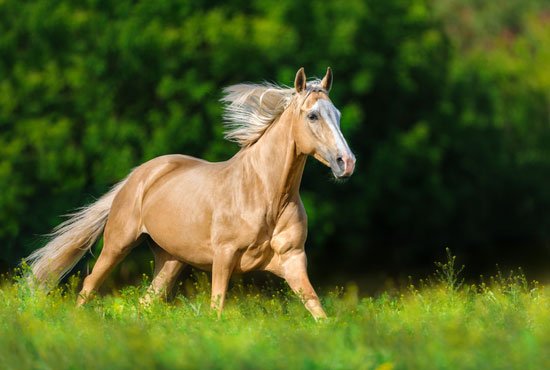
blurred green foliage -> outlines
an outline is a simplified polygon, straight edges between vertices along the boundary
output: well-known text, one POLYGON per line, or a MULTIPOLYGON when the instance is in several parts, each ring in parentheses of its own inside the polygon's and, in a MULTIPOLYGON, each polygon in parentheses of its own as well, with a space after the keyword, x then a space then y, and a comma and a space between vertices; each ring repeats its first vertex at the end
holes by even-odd
POLYGON ((297 69, 304 65, 309 75, 322 74, 329 64, 336 73, 332 98, 343 114, 342 127, 359 160, 355 176, 345 185, 330 183, 327 171, 317 164, 306 168, 302 193, 310 218, 309 251, 317 273, 328 274, 334 265, 347 272, 374 268, 405 268, 424 264, 448 244, 475 270, 499 261, 538 266, 550 257, 550 54, 549 8, 541 1, 505 0, 495 3, 472 0, 305 1, 301 0, 243 1, 13 0, 1 0, 0 11, 0 258, 12 265, 38 245, 32 241, 60 222, 59 215, 94 199, 141 162, 166 153, 185 153, 213 160, 225 160, 239 148, 222 140, 220 88, 237 82, 266 80, 290 84, 297 69))

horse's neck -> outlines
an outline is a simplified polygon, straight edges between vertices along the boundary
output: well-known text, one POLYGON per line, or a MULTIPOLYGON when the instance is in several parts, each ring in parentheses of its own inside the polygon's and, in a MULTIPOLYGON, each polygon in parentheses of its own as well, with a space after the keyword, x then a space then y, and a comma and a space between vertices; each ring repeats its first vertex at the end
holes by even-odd
POLYGON ((250 147, 243 150, 243 161, 251 172, 248 172, 257 189, 265 194, 266 201, 272 203, 276 207, 282 207, 286 201, 293 199, 298 195, 301 180, 307 156, 297 153, 296 146, 291 130, 290 114, 283 114, 279 120, 273 123, 257 142, 250 147))

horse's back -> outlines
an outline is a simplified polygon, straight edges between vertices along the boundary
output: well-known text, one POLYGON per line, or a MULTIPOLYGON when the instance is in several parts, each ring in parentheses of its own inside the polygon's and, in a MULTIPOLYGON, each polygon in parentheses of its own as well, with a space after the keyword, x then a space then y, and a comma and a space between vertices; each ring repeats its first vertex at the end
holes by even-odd
MULTIPOLYGON (((144 163, 135 169, 133 173, 139 174, 141 172, 146 173, 152 171, 161 176, 171 171, 178 169, 182 169, 194 167, 194 166, 204 164, 210 164, 208 161, 187 155, 175 154, 168 154, 170 155, 165 155, 154 158, 144 163)), ((151 176, 151 172, 147 175, 151 176)), ((155 177, 159 176, 153 175, 155 177)))
POLYGON ((190 169, 197 166, 208 165, 210 162, 197 158, 189 156, 176 154, 171 154, 158 157, 148 161, 136 168, 129 177, 129 181, 140 184, 144 191, 144 195, 157 183, 164 180, 172 174, 190 169))

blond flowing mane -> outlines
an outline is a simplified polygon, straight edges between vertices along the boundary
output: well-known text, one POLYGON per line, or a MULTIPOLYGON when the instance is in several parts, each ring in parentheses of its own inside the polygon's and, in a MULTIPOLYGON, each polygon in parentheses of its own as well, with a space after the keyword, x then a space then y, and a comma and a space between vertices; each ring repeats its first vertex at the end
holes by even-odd
MULTIPOLYGON (((224 94, 221 100, 225 105, 223 117, 226 130, 224 137, 228 140, 236 142, 242 147, 249 146, 258 140, 269 126, 280 116, 289 105, 295 92, 295 89, 270 83, 252 84, 238 84, 227 87, 223 90, 224 94)), ((307 91, 320 87, 320 80, 316 79, 307 83, 307 91)))

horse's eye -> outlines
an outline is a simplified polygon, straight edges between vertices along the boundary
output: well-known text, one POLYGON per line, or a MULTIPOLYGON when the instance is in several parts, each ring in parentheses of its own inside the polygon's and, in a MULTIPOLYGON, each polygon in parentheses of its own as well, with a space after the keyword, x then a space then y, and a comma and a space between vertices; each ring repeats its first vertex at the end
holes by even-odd
POLYGON ((310 121, 314 121, 318 119, 318 115, 316 113, 312 112, 307 115, 307 117, 310 121))

